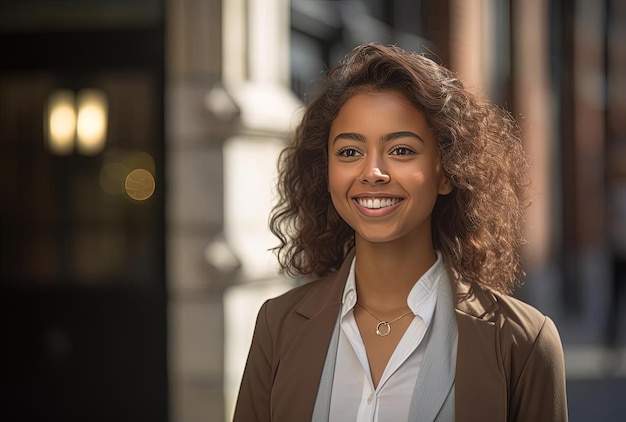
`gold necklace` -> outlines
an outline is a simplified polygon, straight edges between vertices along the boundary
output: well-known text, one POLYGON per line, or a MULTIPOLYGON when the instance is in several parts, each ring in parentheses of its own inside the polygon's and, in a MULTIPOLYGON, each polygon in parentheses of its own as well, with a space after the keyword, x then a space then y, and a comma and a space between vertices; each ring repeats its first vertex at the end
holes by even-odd
POLYGON ((362 308, 372 316, 379 321, 376 327, 376 335, 383 337, 389 335, 391 331, 391 324, 399 320, 408 315, 413 313, 413 311, 410 311, 398 317, 391 321, 385 321, 375 315, 368 309, 359 303, 355 303, 362 308), (384 331, 380 331, 381 327, 384 327, 384 331))

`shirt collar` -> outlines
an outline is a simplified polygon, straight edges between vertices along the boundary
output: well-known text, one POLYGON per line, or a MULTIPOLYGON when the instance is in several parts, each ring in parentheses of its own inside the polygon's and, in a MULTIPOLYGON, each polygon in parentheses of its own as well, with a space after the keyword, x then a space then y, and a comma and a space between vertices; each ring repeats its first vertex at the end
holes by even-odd
POLYGON ((349 311, 353 309, 356 304, 357 300, 356 286, 355 281, 355 257, 353 257, 352 261, 344 289, 342 300, 342 304, 341 317, 343 318, 349 311))
MULTIPOLYGON (((427 326, 429 325, 434 313, 437 298, 433 299, 437 292, 437 287, 439 282, 448 282, 448 277, 443 262, 443 258, 440 251, 436 251, 437 260, 414 285, 409 293, 407 300, 407 304, 414 314, 422 318, 427 326)), ((357 297, 355 277, 355 262, 356 256, 352 260, 343 293, 341 315, 342 319, 347 313, 353 309, 357 302, 357 297)))

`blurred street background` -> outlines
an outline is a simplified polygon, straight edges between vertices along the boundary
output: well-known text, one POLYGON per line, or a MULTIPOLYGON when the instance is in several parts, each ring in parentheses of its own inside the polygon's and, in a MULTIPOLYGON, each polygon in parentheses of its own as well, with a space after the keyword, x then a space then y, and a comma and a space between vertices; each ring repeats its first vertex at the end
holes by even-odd
POLYGON ((376 41, 423 53, 457 72, 461 79, 513 113, 523 130, 525 146, 532 161, 533 202, 528 215, 528 246, 524 251, 525 283, 515 294, 555 320, 565 348, 570 421, 625 421, 626 415, 626 0, 0 0, 0 421, 125 421, 172 422, 229 421, 260 303, 298 283, 277 275, 267 220, 273 199, 276 159, 324 72, 358 44, 376 41))

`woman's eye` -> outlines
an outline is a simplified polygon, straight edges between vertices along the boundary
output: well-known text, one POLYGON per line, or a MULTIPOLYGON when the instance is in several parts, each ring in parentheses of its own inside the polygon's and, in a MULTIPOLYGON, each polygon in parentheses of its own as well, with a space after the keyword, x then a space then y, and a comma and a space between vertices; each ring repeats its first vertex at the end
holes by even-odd
POLYGON ((407 155, 411 155, 416 153, 410 148, 402 146, 399 146, 395 148, 391 151, 392 156, 393 155, 402 155, 400 156, 407 155))
POLYGON ((356 157, 360 156, 361 154, 358 150, 351 148, 343 148, 338 151, 337 151, 336 155, 349 158, 356 157))

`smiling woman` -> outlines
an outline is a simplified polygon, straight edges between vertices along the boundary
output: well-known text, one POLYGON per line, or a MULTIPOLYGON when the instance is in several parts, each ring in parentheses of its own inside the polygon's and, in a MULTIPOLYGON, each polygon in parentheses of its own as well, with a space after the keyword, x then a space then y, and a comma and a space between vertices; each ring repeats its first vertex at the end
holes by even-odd
POLYGON ((454 73, 422 56, 396 48, 373 44, 356 48, 343 63, 330 71, 322 91, 308 106, 291 144, 280 158, 279 201, 271 214, 270 227, 281 243, 276 250, 282 269, 290 275, 315 279, 265 303, 260 310, 236 408, 235 421, 303 420, 329 421, 518 421, 567 419, 563 354, 558 332, 551 320, 535 309, 509 296, 522 272, 520 258, 528 182, 526 160, 517 126, 509 114, 464 88, 454 73))

